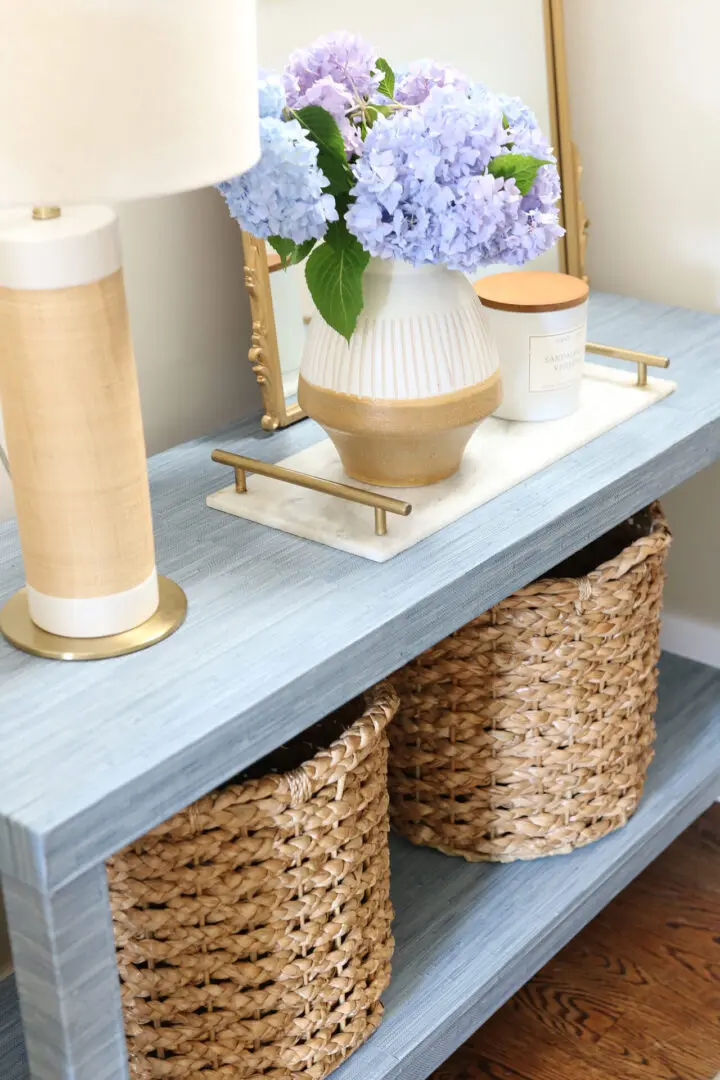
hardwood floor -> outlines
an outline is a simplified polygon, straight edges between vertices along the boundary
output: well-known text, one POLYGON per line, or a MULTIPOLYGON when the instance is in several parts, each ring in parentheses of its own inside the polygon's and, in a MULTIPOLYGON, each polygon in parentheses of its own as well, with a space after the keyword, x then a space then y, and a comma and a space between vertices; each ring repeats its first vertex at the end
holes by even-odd
POLYGON ((433 1080, 711 1080, 720 1074, 720 804, 706 813, 434 1074, 433 1080))

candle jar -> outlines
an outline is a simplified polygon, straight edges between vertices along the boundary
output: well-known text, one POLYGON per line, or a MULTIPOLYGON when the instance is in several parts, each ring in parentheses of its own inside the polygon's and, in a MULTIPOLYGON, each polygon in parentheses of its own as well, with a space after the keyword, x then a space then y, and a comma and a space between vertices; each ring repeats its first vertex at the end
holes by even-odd
POLYGON ((475 287, 486 313, 489 327, 498 348, 503 389, 503 402, 494 414, 503 419, 522 421, 540 421, 556 419, 572 414, 578 409, 587 334, 588 284, 582 280, 565 274, 541 271, 520 271, 492 275, 478 281, 475 287))

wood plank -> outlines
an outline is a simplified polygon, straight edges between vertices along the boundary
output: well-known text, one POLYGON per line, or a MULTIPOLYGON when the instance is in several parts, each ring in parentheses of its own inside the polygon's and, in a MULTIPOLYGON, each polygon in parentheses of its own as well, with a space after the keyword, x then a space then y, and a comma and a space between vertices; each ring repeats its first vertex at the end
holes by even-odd
MULTIPOLYGON (((151 470, 160 569, 181 582, 190 596, 190 619, 177 635, 149 652, 100 664, 75 666, 39 661, 0 644, 0 714, 3 726, 3 754, 0 763, 0 871, 35 885, 58 888, 406 661, 720 455, 720 317, 598 294, 592 300, 591 333, 594 339, 671 355, 677 393, 382 567, 206 509, 204 496, 221 486, 226 473, 209 459, 216 444, 275 461, 314 442, 320 435, 310 421, 267 438, 249 423, 223 435, 190 443, 153 459, 151 470)), ((22 584, 22 568, 14 526, 0 527, 0 600, 22 584)))
POLYGON ((720 892, 709 880, 720 870, 720 807, 715 805, 614 901, 432 1076, 432 1080, 480 1080, 505 1073, 488 1068, 487 1062, 500 1063, 509 1076, 530 1077, 534 1080, 586 1080, 587 1076, 628 1080, 712 1080, 720 1066, 720 938, 720 892), (693 939, 693 952, 676 953, 677 934, 693 939), (708 853, 703 864, 694 857, 699 847, 708 853), (671 889, 661 893, 657 886, 664 881, 674 882, 671 889), (634 916, 646 911, 643 925, 639 929, 634 916))
MULTIPOLYGON (((471 864, 412 846, 397 837, 392 841, 392 883, 397 945, 392 981, 385 996, 386 1014, 380 1030, 334 1076, 341 1080, 422 1080, 474 1032, 720 794, 720 672, 668 655, 662 658, 657 752, 638 812, 624 829, 572 855, 504 866, 471 864)), ((585 992, 594 1017, 587 1044, 607 1038, 620 1022, 614 1009, 602 1004, 603 979, 613 978, 618 986, 637 983, 666 991, 646 962, 625 966, 621 949, 606 974, 598 963, 597 982, 585 992)), ((500 1080, 546 1080, 546 1074, 535 1064, 526 1070, 488 1049, 485 1075, 500 1080)), ((561 1075, 569 1033, 563 1027, 556 1049, 557 1076, 561 1075)), ((681 929, 683 952, 689 955, 695 946, 681 929)), ((676 1080, 664 1063, 656 1079, 676 1080)), ((602 1074, 588 1067, 586 1080, 601 1080, 602 1074)), ((629 1064, 617 1080, 633 1079, 629 1064)), ((20 1071, 6 1080, 27 1080, 20 1071)), ((705 980, 712 972, 686 976, 705 980)))

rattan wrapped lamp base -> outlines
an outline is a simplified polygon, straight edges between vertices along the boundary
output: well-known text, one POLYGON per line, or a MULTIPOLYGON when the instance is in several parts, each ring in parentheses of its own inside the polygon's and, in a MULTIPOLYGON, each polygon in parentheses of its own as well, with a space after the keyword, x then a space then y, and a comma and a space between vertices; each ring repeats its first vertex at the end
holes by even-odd
POLYGON ((389 878, 386 727, 398 702, 390 686, 381 686, 351 715, 343 710, 332 719, 340 736, 295 768, 299 739, 274 758, 285 771, 246 776, 210 794, 112 859, 108 868, 132 1080, 320 1080, 372 1034, 382 1018, 381 994, 388 984, 393 947, 389 878))
POLYGON ((638 805, 652 753, 664 564, 671 536, 657 504, 557 570, 560 575, 541 579, 514 594, 408 665, 392 679, 403 698, 400 713, 390 729, 391 751, 389 778, 393 827, 414 842, 474 861, 510 861, 571 852, 625 824, 638 805))

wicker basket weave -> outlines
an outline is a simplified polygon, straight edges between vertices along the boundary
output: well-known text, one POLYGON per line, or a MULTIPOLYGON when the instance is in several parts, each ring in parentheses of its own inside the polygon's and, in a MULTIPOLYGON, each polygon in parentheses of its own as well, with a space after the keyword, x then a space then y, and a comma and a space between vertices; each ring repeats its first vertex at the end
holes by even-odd
POLYGON ((565 564, 551 576, 528 585, 430 650, 392 677, 403 701, 399 715, 390 728, 391 751, 389 777, 392 826, 414 842, 474 861, 510 861, 570 852, 625 824, 637 806, 652 753, 664 564, 671 537, 659 505, 655 505, 565 564))
POLYGON ((235 781, 205 797, 112 859, 108 866, 131 1074, 134 1080, 256 1080, 320 1080, 374 1032, 382 1016, 380 996, 388 983, 393 945, 389 891, 387 764, 387 725, 397 708, 397 697, 387 684, 372 691, 362 716, 363 703, 334 719, 340 737, 293 770, 235 781))

